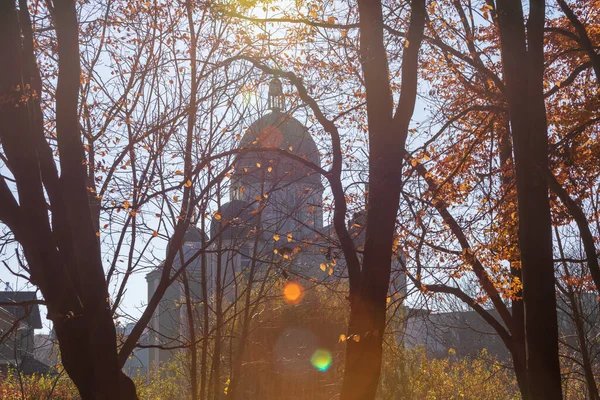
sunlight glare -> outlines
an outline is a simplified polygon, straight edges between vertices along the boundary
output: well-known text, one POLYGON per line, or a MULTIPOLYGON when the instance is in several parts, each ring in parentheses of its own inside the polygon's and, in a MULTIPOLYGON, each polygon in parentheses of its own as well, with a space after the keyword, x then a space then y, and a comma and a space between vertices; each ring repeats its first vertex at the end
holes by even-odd
POLYGON ((289 282, 283 287, 283 292, 284 300, 289 304, 299 304, 302 300, 304 296, 304 289, 299 283, 295 282, 289 282))
POLYGON ((313 366, 318 370, 322 372, 326 372, 332 363, 332 355, 328 350, 324 349, 317 349, 313 354, 310 361, 313 366))

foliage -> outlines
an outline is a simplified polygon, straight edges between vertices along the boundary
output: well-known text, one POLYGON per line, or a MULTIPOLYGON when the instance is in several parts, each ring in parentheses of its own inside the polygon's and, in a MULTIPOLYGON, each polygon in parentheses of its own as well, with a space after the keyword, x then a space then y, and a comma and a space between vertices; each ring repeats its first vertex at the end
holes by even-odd
POLYGON ((512 400, 521 398, 519 392, 513 372, 494 359, 484 350, 475 358, 455 359, 452 349, 447 358, 439 359, 432 359, 428 358, 424 349, 419 348, 411 350, 399 349, 395 351, 386 351, 387 357, 384 361, 382 376, 382 380, 377 400, 444 400, 467 399, 490 400, 512 400))
POLYGON ((9 369, 5 376, 0 372, 0 398, 4 400, 22 399, 39 400, 45 399, 68 400, 80 399, 79 394, 75 386, 66 374, 62 373, 55 375, 28 375, 20 374, 13 369, 9 369))

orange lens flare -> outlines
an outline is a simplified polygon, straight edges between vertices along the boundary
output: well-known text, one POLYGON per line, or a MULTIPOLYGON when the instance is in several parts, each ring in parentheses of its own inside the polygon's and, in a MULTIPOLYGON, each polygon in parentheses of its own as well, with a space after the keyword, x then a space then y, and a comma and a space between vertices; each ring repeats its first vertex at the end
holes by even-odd
POLYGON ((291 304, 299 304, 303 300, 304 294, 304 289, 299 283, 295 282, 287 282, 283 288, 283 296, 286 303, 291 304))

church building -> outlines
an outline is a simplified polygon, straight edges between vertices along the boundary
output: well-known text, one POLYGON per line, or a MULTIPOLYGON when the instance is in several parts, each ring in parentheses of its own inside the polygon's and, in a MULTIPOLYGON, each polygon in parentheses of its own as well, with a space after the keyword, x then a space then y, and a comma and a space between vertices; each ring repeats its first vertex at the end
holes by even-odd
MULTIPOLYGON (((323 178, 317 170, 322 165, 319 149, 306 127, 286 111, 284 94, 281 81, 275 77, 269 85, 268 101, 269 111, 251 124, 240 141, 229 184, 228 200, 213 214, 208 237, 199 227, 191 226, 185 236, 183 247, 184 261, 208 244, 202 257, 196 257, 186 268, 187 283, 176 282, 167 291, 152 319, 145 340, 148 348, 145 364, 150 368, 165 364, 183 353, 182 349, 189 343, 187 324, 186 284, 199 320, 207 301, 217 323, 226 324, 222 319, 232 318, 233 303, 244 300, 249 284, 254 296, 272 297, 273 293, 285 297, 284 288, 286 282, 298 282, 309 313, 324 296, 330 296, 326 290, 317 296, 316 287, 336 287, 342 310, 336 311, 339 317, 347 313, 343 286, 347 277, 342 257, 332 225, 323 226, 323 178)), ((284 343, 276 337, 270 338, 273 368, 284 368, 273 372, 284 379, 287 372, 293 380, 301 373, 313 373, 316 369, 305 363, 313 372, 293 366, 285 367, 299 357, 310 360, 311 354, 319 348, 328 347, 340 353, 339 335, 346 330, 344 318, 327 328, 327 321, 303 325, 298 313, 286 320, 282 313, 278 318, 284 326, 274 327, 269 331, 285 336, 284 343)), ((153 296, 163 269, 159 266, 146 275, 149 299, 153 296)), ((350 221, 349 226, 358 246, 364 239, 357 221, 350 221)), ((262 394, 263 398, 269 398, 260 388, 246 389, 262 394)), ((253 350, 249 344, 244 353, 249 357, 253 350)), ((174 270, 181 266, 179 256, 174 264, 174 270)), ((196 335, 201 335, 201 324, 197 324, 196 335)), ((298 304, 293 299, 288 305, 298 304)))

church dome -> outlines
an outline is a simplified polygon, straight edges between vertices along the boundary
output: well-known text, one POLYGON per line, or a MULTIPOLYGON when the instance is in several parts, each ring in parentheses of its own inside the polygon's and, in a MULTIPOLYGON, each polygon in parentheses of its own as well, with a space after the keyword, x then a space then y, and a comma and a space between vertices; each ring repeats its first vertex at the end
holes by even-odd
POLYGON ((305 126, 296 119, 278 110, 274 110, 252 123, 240 143, 239 148, 256 148, 257 151, 241 153, 235 161, 235 173, 240 179, 252 182, 258 180, 293 181, 302 180, 313 185, 320 186, 321 178, 317 172, 299 161, 290 159, 283 154, 272 151, 260 151, 265 148, 279 148, 302 158, 320 167, 320 156, 317 146, 305 126))
POLYGON ((220 218, 213 218, 210 228, 211 238, 221 235, 222 240, 243 240, 248 237, 258 224, 258 219, 257 215, 253 214, 254 208, 249 204, 241 200, 233 200, 223 204, 219 210, 218 214, 220 218))

